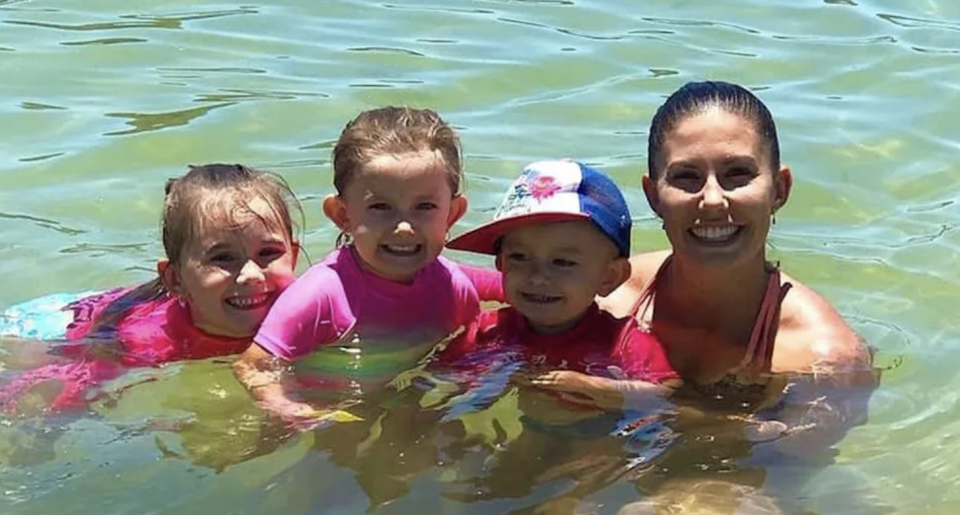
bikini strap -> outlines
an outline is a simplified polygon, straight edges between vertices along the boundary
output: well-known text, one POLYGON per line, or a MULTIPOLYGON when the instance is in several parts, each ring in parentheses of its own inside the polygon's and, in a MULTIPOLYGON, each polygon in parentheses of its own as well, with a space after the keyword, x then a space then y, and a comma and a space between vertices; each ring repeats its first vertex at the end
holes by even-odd
POLYGON ((654 276, 649 279, 641 291, 640 295, 630 310, 628 316, 636 320, 641 329, 648 331, 649 327, 645 320, 648 312, 653 302, 657 285, 667 266, 672 260, 672 254, 664 259, 654 276))
POLYGON ((781 284, 781 275, 778 268, 771 266, 768 283, 760 309, 754 325, 748 347, 741 362, 732 372, 736 373, 751 366, 752 372, 757 374, 769 371, 772 360, 775 339, 779 326, 780 313, 783 300, 788 292, 792 288, 792 284, 788 282, 781 284))

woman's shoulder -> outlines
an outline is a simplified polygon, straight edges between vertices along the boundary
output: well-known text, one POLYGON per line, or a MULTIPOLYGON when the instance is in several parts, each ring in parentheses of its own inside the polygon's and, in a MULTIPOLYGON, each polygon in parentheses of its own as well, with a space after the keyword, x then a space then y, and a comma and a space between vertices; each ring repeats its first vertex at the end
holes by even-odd
POLYGON ((608 296, 596 299, 600 308, 618 317, 624 317, 629 316, 631 310, 645 287, 657 273, 663 263, 672 253, 668 250, 664 250, 638 254, 629 257, 631 272, 628 279, 608 296))
POLYGON ((831 304, 816 291, 783 273, 781 283, 791 283, 791 289, 785 297, 781 308, 780 321, 773 363, 774 368, 784 371, 810 372, 871 366, 872 357, 868 347, 831 304))

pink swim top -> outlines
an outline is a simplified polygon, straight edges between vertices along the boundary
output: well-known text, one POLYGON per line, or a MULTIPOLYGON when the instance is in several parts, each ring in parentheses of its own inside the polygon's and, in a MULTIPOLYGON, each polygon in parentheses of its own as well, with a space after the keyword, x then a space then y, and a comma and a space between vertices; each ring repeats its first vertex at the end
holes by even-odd
POLYGON ((424 267, 410 284, 399 283, 379 277, 361 268, 354 247, 348 246, 332 252, 320 263, 313 266, 282 293, 264 321, 254 341, 270 353, 287 360, 296 360, 325 345, 337 342, 364 341, 384 342, 398 350, 414 345, 438 342, 459 328, 468 324, 479 314, 479 298, 474 283, 457 264, 441 257, 424 267))
POLYGON ((119 377, 128 366, 155 366, 167 362, 239 354, 249 346, 251 338, 234 338, 207 334, 194 326, 188 308, 166 296, 141 302, 130 307, 115 326, 98 328, 97 334, 90 333, 96 318, 105 308, 128 292, 130 288, 118 288, 104 293, 86 297, 70 304, 65 309, 74 311, 73 321, 67 326, 66 339, 77 343, 58 345, 55 351, 69 361, 48 364, 25 372, 0 388, 0 410, 14 413, 20 396, 41 383, 53 381, 60 385, 59 393, 50 401, 49 409, 53 412, 81 408, 98 395, 92 388, 100 383, 119 377), (101 340, 110 348, 109 352, 101 352, 93 344, 93 340, 101 340))
POLYGON ((115 327, 98 328, 98 334, 90 334, 95 320, 108 305, 123 296, 129 289, 121 288, 79 300, 66 307, 74 311, 74 319, 67 327, 66 336, 67 340, 79 340, 84 338, 113 339, 120 343, 122 361, 129 366, 149 366, 174 361, 207 358, 241 353, 249 346, 251 339, 211 335, 194 326, 188 307, 166 296, 134 304, 123 315, 115 327))
MULTIPOLYGON (((770 373, 775 340, 779 325, 779 318, 782 302, 792 285, 788 282, 781 283, 781 275, 778 268, 768 264, 768 284, 744 356, 736 366, 728 370, 725 376, 718 381, 709 385, 693 385, 698 388, 714 396, 723 396, 721 390, 754 386, 759 377, 770 373)), ((645 286, 631 312, 632 317, 638 320, 643 330, 650 331, 649 321, 658 282, 672 260, 671 256, 664 260, 653 279, 645 286)))

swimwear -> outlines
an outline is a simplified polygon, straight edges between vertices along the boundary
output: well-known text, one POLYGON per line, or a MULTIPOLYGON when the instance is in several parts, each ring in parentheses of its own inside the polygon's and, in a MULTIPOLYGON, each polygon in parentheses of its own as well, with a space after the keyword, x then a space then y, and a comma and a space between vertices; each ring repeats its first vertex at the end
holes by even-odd
MULTIPOLYGON (((781 274, 776 266, 767 264, 768 284, 744 356, 738 364, 727 371, 721 379, 709 384, 697 384, 690 382, 689 386, 706 396, 718 399, 724 398, 752 405, 761 402, 767 385, 757 382, 770 374, 774 345, 778 329, 782 302, 792 285, 788 282, 781 283, 781 274)), ((671 261, 673 256, 666 258, 659 268, 655 276, 647 283, 630 313, 638 322, 643 329, 650 332, 651 328, 648 321, 658 283, 671 261)))

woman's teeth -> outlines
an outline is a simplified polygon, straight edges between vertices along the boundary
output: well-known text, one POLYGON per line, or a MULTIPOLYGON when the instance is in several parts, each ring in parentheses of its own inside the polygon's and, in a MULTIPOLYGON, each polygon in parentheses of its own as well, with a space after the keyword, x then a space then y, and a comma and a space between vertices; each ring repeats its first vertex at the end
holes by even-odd
POLYGON ((737 233, 741 226, 728 225, 726 226, 702 226, 691 229, 692 234, 700 239, 708 241, 723 241, 728 239, 736 233, 737 233))

